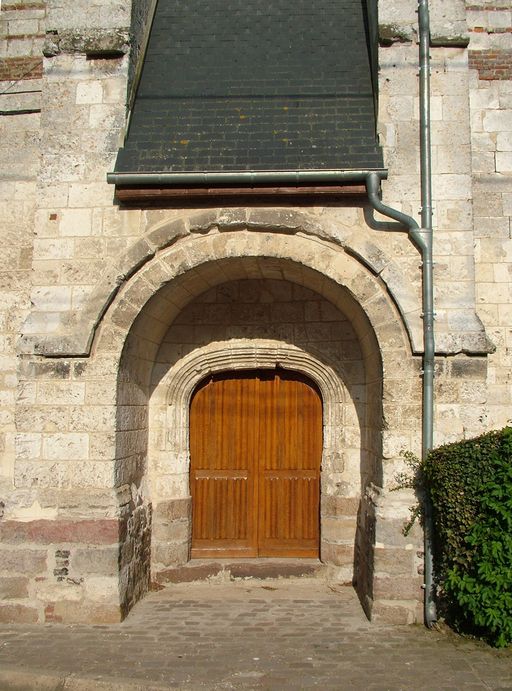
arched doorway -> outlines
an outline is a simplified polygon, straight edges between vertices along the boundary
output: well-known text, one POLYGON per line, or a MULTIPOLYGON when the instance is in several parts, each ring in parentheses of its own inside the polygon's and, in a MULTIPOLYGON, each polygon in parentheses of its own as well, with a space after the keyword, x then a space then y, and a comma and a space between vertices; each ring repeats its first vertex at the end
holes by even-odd
POLYGON ((319 532, 320 466, 322 454, 322 403, 318 389, 309 379, 295 372, 277 369, 219 373, 204 380, 195 389, 190 408, 190 481, 192 500, 192 557, 319 557, 319 532))

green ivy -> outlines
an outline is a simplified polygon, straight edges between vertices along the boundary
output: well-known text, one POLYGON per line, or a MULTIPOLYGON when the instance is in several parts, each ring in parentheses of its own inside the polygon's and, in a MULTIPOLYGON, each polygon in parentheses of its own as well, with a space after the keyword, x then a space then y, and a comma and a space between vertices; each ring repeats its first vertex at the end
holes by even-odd
POLYGON ((448 445, 432 451, 423 465, 422 471, 425 484, 432 500, 435 531, 435 556, 437 580, 444 597, 448 617, 460 629, 470 629, 486 638, 494 645, 502 647, 512 643, 512 427, 473 439, 448 445))

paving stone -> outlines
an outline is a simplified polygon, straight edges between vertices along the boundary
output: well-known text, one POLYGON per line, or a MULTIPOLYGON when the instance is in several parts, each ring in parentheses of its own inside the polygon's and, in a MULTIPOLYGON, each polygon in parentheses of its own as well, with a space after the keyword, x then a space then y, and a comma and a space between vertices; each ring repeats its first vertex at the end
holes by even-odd
POLYGON ((432 690, 432 669, 436 670, 436 690, 512 689, 512 651, 495 651, 481 644, 417 626, 396 627, 368 622, 351 587, 330 590, 324 580, 318 577, 269 580, 237 580, 225 583, 204 582, 172 584, 140 601, 123 623, 97 626, 49 624, 44 626, 24 624, 0 626, 0 689, 48 689, 137 691, 159 689, 307 689, 311 688, 385 691, 432 690))

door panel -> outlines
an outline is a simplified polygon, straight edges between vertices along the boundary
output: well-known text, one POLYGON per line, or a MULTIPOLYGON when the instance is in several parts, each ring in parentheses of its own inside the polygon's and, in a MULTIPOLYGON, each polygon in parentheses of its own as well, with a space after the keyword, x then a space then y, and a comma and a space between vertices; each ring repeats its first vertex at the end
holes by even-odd
POLYGON ((320 396, 313 385, 296 375, 275 371, 217 375, 201 385, 192 398, 190 417, 191 487, 193 506, 192 557, 273 556, 318 556, 319 530, 319 476, 322 445, 322 410, 320 396))
POLYGON ((196 551, 202 556, 219 556, 220 549, 227 556, 257 556, 255 519, 256 509, 254 462, 256 431, 252 422, 256 414, 257 398, 257 384, 254 379, 240 377, 209 381, 197 390, 191 403, 190 422, 191 485, 193 507, 192 544, 192 557, 196 551))

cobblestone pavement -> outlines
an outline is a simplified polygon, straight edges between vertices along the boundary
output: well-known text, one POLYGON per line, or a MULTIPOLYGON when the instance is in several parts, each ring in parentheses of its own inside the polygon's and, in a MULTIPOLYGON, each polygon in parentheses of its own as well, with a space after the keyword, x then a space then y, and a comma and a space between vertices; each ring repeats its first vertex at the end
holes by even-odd
POLYGON ((450 633, 430 632, 420 626, 398 627, 368 623, 351 588, 330 586, 319 578, 175 584, 144 598, 121 625, 5 625, 0 628, 0 689, 52 691, 100 689, 104 691, 171 689, 351 689, 392 690, 443 689, 447 690, 512 689, 512 650, 497 652, 480 643, 459 639, 450 633))

